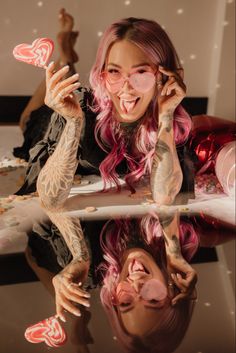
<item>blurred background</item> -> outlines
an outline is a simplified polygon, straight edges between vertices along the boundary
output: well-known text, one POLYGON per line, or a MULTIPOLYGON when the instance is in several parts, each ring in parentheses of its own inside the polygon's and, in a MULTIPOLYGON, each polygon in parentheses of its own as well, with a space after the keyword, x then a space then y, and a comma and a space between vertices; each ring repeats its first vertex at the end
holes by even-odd
POLYGON ((98 43, 105 28, 113 21, 130 16, 147 18, 155 20, 166 30, 173 42, 182 61, 185 72, 185 79, 188 89, 188 97, 208 97, 207 113, 234 121, 235 113, 234 109, 235 87, 235 43, 234 39, 235 29, 235 0, 97 0, 10 0, 6 1, 0 0, 0 96, 28 96, 32 95, 37 85, 44 76, 44 70, 16 61, 12 54, 13 47, 21 43, 30 43, 38 37, 49 37, 55 41, 58 28, 58 12, 61 7, 65 7, 75 17, 75 28, 81 32, 75 46, 80 58, 77 69, 81 76, 82 84, 88 84, 89 72, 94 61, 98 43))

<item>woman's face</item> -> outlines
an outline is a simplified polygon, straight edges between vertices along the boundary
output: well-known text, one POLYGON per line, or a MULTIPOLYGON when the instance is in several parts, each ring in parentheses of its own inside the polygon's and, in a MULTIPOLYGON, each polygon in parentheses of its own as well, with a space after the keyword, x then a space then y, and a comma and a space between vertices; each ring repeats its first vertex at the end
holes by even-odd
POLYGON ((106 83, 106 87, 109 94, 114 105, 118 121, 127 123, 136 121, 142 117, 146 111, 148 106, 154 95, 156 88, 156 69, 144 52, 135 45, 126 40, 122 40, 113 44, 108 53, 105 69, 106 74, 115 82, 118 81, 118 85, 113 83, 112 88, 106 83), (138 83, 133 86, 132 82, 138 83), (132 77, 130 81, 126 78, 131 78, 130 74, 132 77))
POLYGON ((160 269, 155 262, 152 256, 144 250, 136 248, 128 251, 125 258, 120 276, 118 285, 116 289, 116 297, 118 313, 123 324, 126 330, 131 334, 142 336, 148 332, 162 320, 161 315, 160 315, 164 308, 169 307, 170 301, 168 296, 166 283, 163 275, 160 269))

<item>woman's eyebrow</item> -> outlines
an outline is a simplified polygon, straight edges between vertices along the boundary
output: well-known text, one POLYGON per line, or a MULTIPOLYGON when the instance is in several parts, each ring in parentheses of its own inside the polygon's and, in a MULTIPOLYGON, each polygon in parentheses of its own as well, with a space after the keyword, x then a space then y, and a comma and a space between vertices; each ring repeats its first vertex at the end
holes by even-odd
POLYGON ((145 304, 144 302, 144 306, 146 307, 153 308, 160 308, 164 307, 165 303, 165 301, 161 301, 159 302, 154 304, 146 302, 145 304))
POLYGON ((124 314, 122 313, 127 313, 128 312, 134 308, 134 305, 132 305, 126 308, 122 308, 122 310, 120 306, 119 308, 121 313, 124 314))
MULTIPOLYGON (((144 63, 137 64, 132 66, 132 68, 143 67, 143 66, 147 66, 151 67, 152 66, 148 63, 144 62, 144 63)), ((123 68, 119 65, 114 63, 108 63, 108 67, 109 65, 119 68, 123 68)))
POLYGON ((143 67, 143 66, 147 66, 151 67, 152 66, 148 63, 144 62, 144 63, 137 64, 132 66, 132 68, 143 67))

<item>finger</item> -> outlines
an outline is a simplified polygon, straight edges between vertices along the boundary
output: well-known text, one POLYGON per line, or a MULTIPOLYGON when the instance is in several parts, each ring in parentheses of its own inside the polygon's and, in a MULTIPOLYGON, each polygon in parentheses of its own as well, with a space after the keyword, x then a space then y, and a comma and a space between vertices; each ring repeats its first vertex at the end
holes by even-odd
POLYGON ((64 285, 67 289, 69 288, 71 292, 72 292, 77 295, 87 298, 90 298, 91 297, 90 293, 89 293, 85 290, 79 287, 80 286, 70 281, 66 281, 64 284, 64 285))
MULTIPOLYGON (((48 89, 54 89, 55 85, 60 81, 62 80, 64 76, 69 70, 69 65, 66 65, 55 73, 52 73, 50 70, 51 77, 48 78, 48 80, 47 85, 48 89)), ((47 73, 47 70, 46 71, 47 73)), ((46 78, 47 80, 47 77, 46 78)))
POLYGON ((78 82, 79 74, 77 73, 64 80, 59 82, 59 84, 58 82, 54 88, 54 92, 56 93, 62 89, 65 88, 71 84, 76 83, 78 82))
POLYGON ((75 293, 71 291, 70 290, 71 285, 70 287, 65 287, 63 293, 66 298, 74 302, 82 305, 86 307, 90 307, 90 305, 89 300, 85 298, 80 296, 78 293, 75 293))
POLYGON ((171 84, 167 87, 166 94, 167 96, 171 95, 172 91, 174 91, 179 94, 184 95, 185 95, 186 92, 185 92, 184 88, 179 85, 179 82, 178 84, 175 80, 175 82, 171 84))
POLYGON ((161 96, 163 96, 167 95, 167 91, 169 86, 174 82, 175 82, 175 78, 173 77, 169 77, 169 78, 163 87, 161 92, 161 96))
POLYGON ((53 72, 55 68, 55 64, 53 61, 51 62, 50 63, 46 69, 46 86, 48 86, 48 84, 52 76, 53 76, 53 72))
POLYGON ((164 68, 164 67, 159 65, 158 70, 164 74, 168 76, 173 76, 177 79, 183 80, 183 75, 184 71, 183 68, 179 68, 175 70, 177 71, 173 71, 166 69, 168 68, 164 68))
POLYGON ((179 302, 187 298, 187 295, 183 293, 181 293, 179 294, 173 298, 171 302, 173 306, 174 305, 175 305, 179 302))
POLYGON ((179 277, 180 275, 179 273, 177 278, 177 275, 172 273, 171 276, 171 277, 175 284, 181 291, 186 292, 186 286, 185 286, 179 281, 179 277))
POLYGON ((59 304, 66 310, 72 314, 76 316, 81 316, 81 314, 80 310, 73 305, 63 294, 62 292, 60 296, 60 300, 59 304))
POLYGON ((73 84, 72 84, 67 87, 63 89, 59 92, 55 92, 55 93, 54 97, 58 96, 58 100, 61 101, 61 99, 68 97, 70 94, 80 86, 80 83, 78 82, 73 84))
POLYGON ((64 322, 66 322, 66 319, 63 312, 63 308, 57 301, 56 304, 56 312, 58 317, 64 322))

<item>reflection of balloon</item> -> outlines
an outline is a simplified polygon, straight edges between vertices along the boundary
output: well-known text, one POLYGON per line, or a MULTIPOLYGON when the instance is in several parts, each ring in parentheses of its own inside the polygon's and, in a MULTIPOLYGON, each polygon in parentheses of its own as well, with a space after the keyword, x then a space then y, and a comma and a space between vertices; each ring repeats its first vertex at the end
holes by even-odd
POLYGON ((193 125, 192 136, 190 142, 190 149, 194 151, 197 158, 194 162, 197 173, 214 172, 214 168, 217 155, 221 147, 225 144, 231 141, 235 140, 236 123, 222 119, 216 117, 205 115, 197 115, 193 117, 193 125))
POLYGON ((236 167, 236 141, 232 141, 232 142, 227 143, 220 151, 216 159, 215 170, 217 176, 223 188, 225 193, 230 196, 233 197, 235 193, 236 177, 235 171, 236 167))

